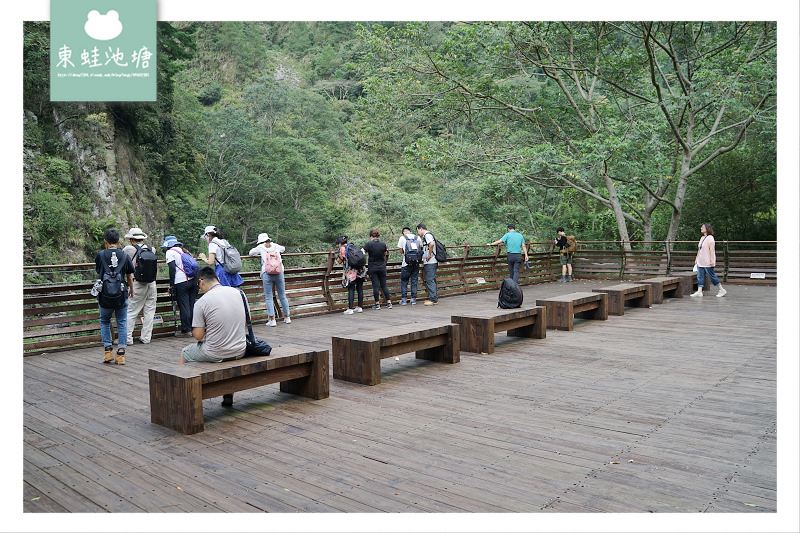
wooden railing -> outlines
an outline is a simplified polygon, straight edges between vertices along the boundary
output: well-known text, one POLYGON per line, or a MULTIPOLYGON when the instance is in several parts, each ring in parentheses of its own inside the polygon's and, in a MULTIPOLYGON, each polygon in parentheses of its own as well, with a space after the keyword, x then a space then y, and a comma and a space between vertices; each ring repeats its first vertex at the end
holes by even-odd
MULTIPOLYGON (((25 266, 24 271, 26 281, 23 291, 23 328, 24 356, 100 344, 97 300, 89 294, 95 277, 94 262, 85 264, 25 266)), ((582 242, 573 262, 575 279, 631 279, 691 271, 696 251, 696 242, 676 242, 670 247, 665 242, 633 243, 633 251, 625 251, 622 242, 582 242)), ((292 316, 334 312, 347 308, 347 289, 341 286, 341 267, 335 266, 333 252, 284 254, 286 290, 292 316)), ((505 249, 500 246, 474 245, 448 246, 449 261, 438 266, 437 283, 440 296, 496 289, 507 274, 505 249)), ((777 255, 775 242, 717 242, 717 274, 725 283, 777 284, 777 255), (753 273, 765 275, 763 279, 750 277, 753 273)), ((549 253, 550 243, 529 243, 529 267, 520 271, 520 284, 525 285, 554 281, 561 272, 557 253, 549 253)), ((153 332, 154 337, 171 335, 179 318, 169 294, 166 266, 161 263, 157 283, 157 320, 153 332)), ((261 280, 259 276, 260 260, 256 257, 243 257, 243 289, 250 303, 253 321, 266 319, 266 308, 261 280)), ((401 253, 399 249, 390 250, 387 283, 395 301, 399 301, 401 253)), ((426 294, 421 268, 417 294, 422 300, 426 294)), ((365 301, 373 301, 370 280, 365 283, 365 301)), ((275 310, 281 312, 277 297, 273 294, 275 310)), ((139 327, 133 337, 138 337, 139 327)))

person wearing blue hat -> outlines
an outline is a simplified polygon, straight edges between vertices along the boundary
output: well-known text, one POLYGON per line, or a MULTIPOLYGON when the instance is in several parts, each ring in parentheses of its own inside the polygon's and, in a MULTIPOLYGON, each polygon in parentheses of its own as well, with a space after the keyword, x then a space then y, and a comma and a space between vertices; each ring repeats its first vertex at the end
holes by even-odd
POLYGON ((185 261, 183 256, 189 256, 185 259, 192 257, 176 237, 171 235, 166 237, 160 248, 165 252, 166 262, 169 269, 169 288, 171 297, 176 301, 179 309, 181 326, 180 331, 175 332, 175 337, 192 337, 192 330, 193 309, 197 297, 198 287, 196 276, 197 263, 193 259, 185 261), (194 271, 186 266, 194 264, 194 271))

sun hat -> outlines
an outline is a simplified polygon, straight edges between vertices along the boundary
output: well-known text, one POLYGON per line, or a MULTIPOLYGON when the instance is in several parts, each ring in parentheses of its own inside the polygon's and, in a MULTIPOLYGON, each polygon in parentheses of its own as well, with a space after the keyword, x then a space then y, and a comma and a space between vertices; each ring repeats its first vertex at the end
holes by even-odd
POLYGON ((176 237, 174 236, 166 236, 164 241, 161 246, 162 249, 166 249, 171 248, 177 245, 182 245, 182 243, 178 241, 176 237))
POLYGON ((200 236, 200 237, 204 237, 206 234, 210 233, 215 232, 216 227, 212 225, 207 225, 209 226, 206 226, 204 231, 200 236))
POLYGON ((147 235, 141 229, 137 227, 132 227, 126 234, 123 238, 128 239, 143 239, 141 240, 147 239, 147 235))
POLYGON ((267 233, 260 233, 258 236, 257 240, 257 244, 261 244, 265 242, 270 241, 270 239, 267 233))

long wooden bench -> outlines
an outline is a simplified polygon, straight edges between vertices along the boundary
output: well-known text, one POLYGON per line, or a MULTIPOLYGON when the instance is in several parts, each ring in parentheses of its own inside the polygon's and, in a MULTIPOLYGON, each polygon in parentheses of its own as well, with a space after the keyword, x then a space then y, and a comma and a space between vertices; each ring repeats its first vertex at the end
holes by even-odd
POLYGON ((546 337, 546 309, 542 306, 535 306, 527 309, 497 309, 467 314, 455 315, 451 317, 452 323, 460 325, 460 350, 471 352, 492 354, 495 349, 495 333, 506 330, 508 336, 535 338, 542 339, 546 337))
POLYGON ((676 276, 660 276, 636 281, 638 283, 651 285, 652 291, 652 304, 662 304, 664 297, 682 298, 686 293, 686 285, 688 282, 687 278, 676 276))
POLYGON ((580 318, 587 318, 597 320, 608 320, 607 303, 608 295, 604 293, 584 292, 577 292, 569 294, 537 300, 536 304, 546 307, 547 327, 553 329, 572 331, 574 327, 574 316, 580 314, 580 318))
POLYGON ((416 323, 400 324, 385 328, 355 333, 351 335, 332 337, 333 378, 368 385, 376 385, 381 382, 380 363, 382 359, 414 351, 417 359, 422 359, 452 364, 460 362, 460 329, 458 325, 449 323, 431 326, 416 323))
POLYGON ((185 434, 194 434, 204 431, 202 400, 279 382, 281 391, 314 399, 329 398, 329 352, 325 350, 314 350, 304 346, 283 345, 274 347, 270 356, 252 357, 218 363, 193 362, 184 364, 165 365, 149 369, 149 378, 151 422, 185 434))
POLYGON ((622 283, 612 286, 593 289, 593 292, 600 292, 608 294, 608 313, 612 315, 616 315, 620 316, 624 315, 624 307, 628 304, 642 308, 650 308, 652 305, 652 288, 650 284, 627 283, 622 283))

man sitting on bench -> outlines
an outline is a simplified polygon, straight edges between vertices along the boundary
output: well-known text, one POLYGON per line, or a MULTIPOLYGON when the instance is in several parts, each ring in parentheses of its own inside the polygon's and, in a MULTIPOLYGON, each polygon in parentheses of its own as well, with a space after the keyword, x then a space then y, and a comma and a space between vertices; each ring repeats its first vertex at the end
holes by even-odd
MULTIPOLYGON (((198 270, 197 277, 199 287, 204 295, 195 302, 192 323, 192 335, 198 342, 183 348, 179 362, 183 363, 196 361, 205 362, 219 362, 240 359, 245 355, 247 333, 245 307, 240 291, 236 288, 221 285, 212 267, 206 266, 198 270)), ((233 394, 225 394, 223 398, 222 407, 232 407, 233 394)))

